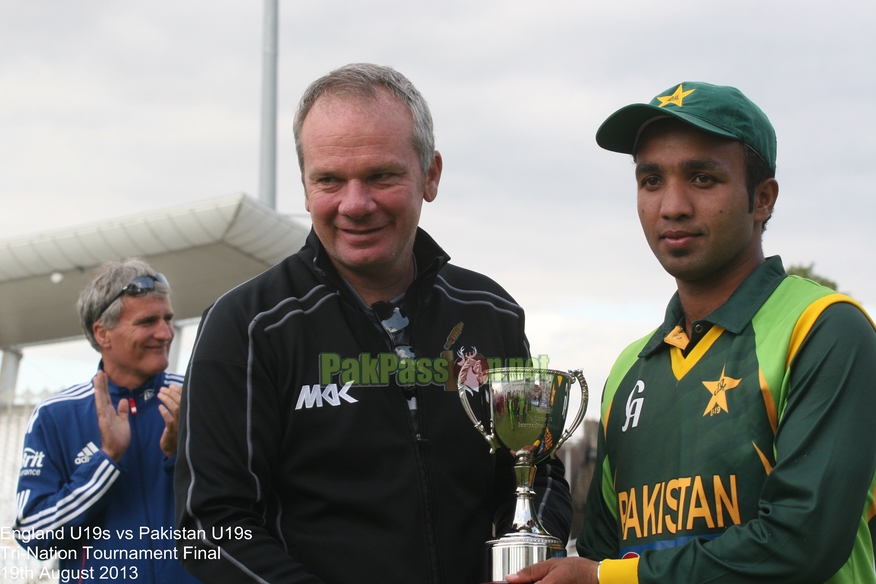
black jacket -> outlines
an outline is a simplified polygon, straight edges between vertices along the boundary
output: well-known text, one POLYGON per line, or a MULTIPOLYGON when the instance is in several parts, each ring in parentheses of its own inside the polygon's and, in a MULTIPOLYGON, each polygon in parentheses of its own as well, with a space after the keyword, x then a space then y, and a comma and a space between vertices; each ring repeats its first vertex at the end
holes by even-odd
MULTIPOLYGON (((198 539, 178 540, 179 557, 187 569, 206 582, 440 583, 459 584, 483 581, 484 544, 496 528, 500 535, 512 519, 514 483, 510 453, 493 454, 465 414, 456 391, 446 391, 445 381, 453 368, 441 359, 462 350, 501 360, 528 355, 523 311, 499 285, 482 275, 447 264, 449 258, 423 230, 418 232, 414 250, 419 275, 407 291, 401 313, 409 318, 416 362, 395 362, 389 335, 379 330, 335 270, 313 231, 301 251, 221 297, 204 315, 186 379, 181 416, 180 445, 175 480, 179 526, 198 539), (416 424, 407 405, 411 395, 417 399, 416 424), (462 322, 462 331, 455 340, 450 333, 462 322), (209 552, 212 559, 194 559, 209 552)), ((565 541, 571 521, 571 500, 559 461, 542 464, 537 481, 538 498, 547 497, 541 516, 547 530, 565 541)))

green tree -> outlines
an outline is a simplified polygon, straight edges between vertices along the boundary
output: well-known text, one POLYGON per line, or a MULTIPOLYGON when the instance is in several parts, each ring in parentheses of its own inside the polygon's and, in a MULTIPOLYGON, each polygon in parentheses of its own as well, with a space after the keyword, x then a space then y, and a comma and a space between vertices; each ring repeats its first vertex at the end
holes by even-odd
POLYGON ((797 264, 789 266, 786 270, 789 275, 797 275, 809 279, 834 290, 838 290, 838 284, 834 281, 815 273, 814 270, 814 263, 810 263, 809 265, 797 264))

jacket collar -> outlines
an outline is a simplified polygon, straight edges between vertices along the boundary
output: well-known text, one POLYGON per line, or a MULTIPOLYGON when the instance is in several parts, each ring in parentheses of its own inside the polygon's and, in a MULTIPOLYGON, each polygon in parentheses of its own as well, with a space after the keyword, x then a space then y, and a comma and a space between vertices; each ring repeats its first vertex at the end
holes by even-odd
MULTIPOLYGON (((422 228, 417 228, 413 250, 418 272, 412 287, 434 277, 450 260, 449 256, 422 228)), ((347 285, 334 266, 324 247, 312 228, 304 245, 298 253, 299 257, 315 272, 329 280, 339 289, 345 289, 347 285)))
MULTIPOLYGON (((164 371, 150 378, 143 384, 135 388, 128 388, 116 385, 107 375, 109 393, 114 396, 128 397, 132 394, 140 394, 150 389, 157 391, 163 384, 164 371)), ((104 370, 103 360, 101 360, 98 366, 98 370, 104 370)))

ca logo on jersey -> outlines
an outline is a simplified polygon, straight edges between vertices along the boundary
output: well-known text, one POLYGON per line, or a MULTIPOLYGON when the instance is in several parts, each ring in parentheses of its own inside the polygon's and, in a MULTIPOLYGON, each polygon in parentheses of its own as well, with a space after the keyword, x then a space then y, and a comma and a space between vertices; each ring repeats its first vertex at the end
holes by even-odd
POLYGON ((631 391, 626 402, 626 417, 625 422, 622 428, 622 432, 626 432, 628 429, 637 427, 644 401, 644 397, 633 397, 637 394, 641 394, 645 390, 645 385, 642 380, 638 380, 634 387, 631 391))

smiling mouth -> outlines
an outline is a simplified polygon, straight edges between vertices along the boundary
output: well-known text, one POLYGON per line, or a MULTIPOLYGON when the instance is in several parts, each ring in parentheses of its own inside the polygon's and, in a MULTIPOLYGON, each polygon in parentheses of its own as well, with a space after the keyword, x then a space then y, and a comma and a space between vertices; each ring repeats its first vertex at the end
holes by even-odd
POLYGON ((343 233, 348 236, 355 237, 366 237, 380 232, 384 228, 381 226, 377 227, 369 228, 356 228, 352 229, 346 228, 339 228, 339 231, 343 233))
POLYGON ((676 231, 672 231, 670 232, 666 232, 660 235, 660 240, 664 242, 669 248, 682 248, 701 235, 697 233, 676 231))

